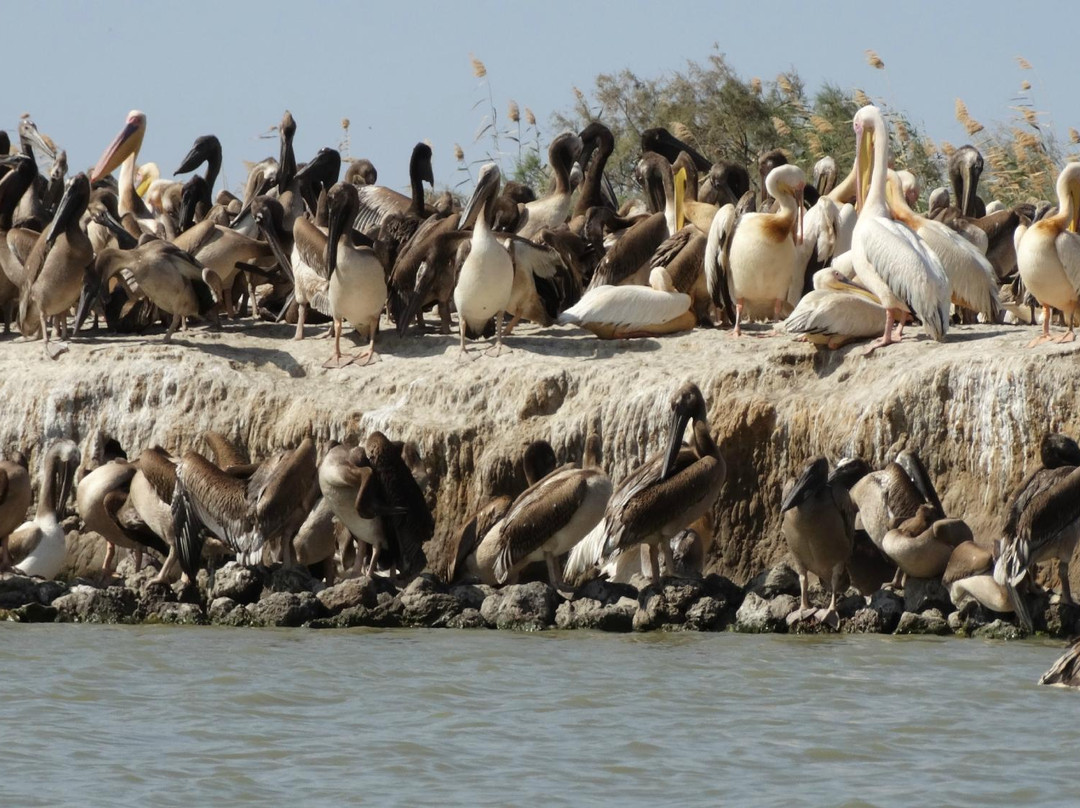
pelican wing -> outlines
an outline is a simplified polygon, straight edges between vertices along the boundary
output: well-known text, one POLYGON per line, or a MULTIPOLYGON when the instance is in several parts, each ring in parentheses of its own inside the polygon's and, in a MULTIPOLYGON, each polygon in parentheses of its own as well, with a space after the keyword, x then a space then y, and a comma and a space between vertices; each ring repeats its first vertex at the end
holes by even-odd
POLYGON ((1062 265, 1072 287, 1080 294, 1080 235, 1069 231, 1064 231, 1056 239, 1057 252, 1062 265))
POLYGON ((614 285, 622 283, 647 264, 657 248, 668 236, 667 223, 662 213, 655 213, 626 229, 621 237, 605 254, 597 266, 590 284, 590 289, 603 285, 614 285))
POLYGON ((540 547, 548 539, 567 524, 580 507, 588 489, 587 478, 577 469, 558 471, 539 481, 519 497, 502 521, 501 534, 503 546, 496 559, 494 568, 495 578, 500 583, 504 583, 515 566, 540 547))
POLYGON ((1038 685, 1057 685, 1069 687, 1080 687, 1080 640, 1076 640, 1039 680, 1038 685))
POLYGON ((947 587, 951 584, 959 580, 988 572, 993 566, 994 560, 991 552, 973 542, 964 542, 955 547, 951 555, 945 571, 942 577, 942 584, 947 587))
POLYGON ((625 327, 640 327, 665 323, 685 313, 690 308, 691 298, 687 294, 665 292, 642 286, 602 286, 589 290, 578 302, 559 316, 558 322, 565 324, 578 324, 599 323, 625 327))
POLYGON ((507 512, 512 504, 512 499, 503 495, 490 501, 464 524, 461 529, 439 548, 432 547, 428 552, 429 563, 434 570, 444 569, 442 578, 448 583, 452 583, 456 577, 458 569, 462 568, 466 559, 474 553, 483 539, 491 529, 507 512))
POLYGON ((563 579, 571 586, 579 586, 595 575, 603 561, 606 538, 607 520, 601 520, 586 536, 573 547, 569 554, 563 569, 563 579))
POLYGON ((152 487, 159 498, 167 504, 171 504, 176 481, 176 464, 172 461, 159 450, 145 449, 137 460, 140 471, 152 487))
POLYGON ((714 304, 723 309, 731 322, 735 320, 734 298, 731 286, 729 259, 731 241, 737 224, 737 215, 735 205, 727 204, 718 211, 709 230, 705 254, 705 273, 708 290, 714 304))
MULTIPOLYGON (((263 539, 249 510, 246 494, 248 483, 226 474, 196 452, 187 451, 178 465, 172 506, 177 537, 194 549, 196 545, 195 535, 202 526, 238 553, 249 554, 261 548, 263 539)), ((199 556, 193 555, 192 560, 197 562, 199 556)), ((201 549, 201 539, 196 544, 201 549)))
POLYGON ((326 233, 309 220, 299 217, 294 224, 294 247, 303 262, 321 277, 326 279, 326 253, 328 238, 326 233))
POLYGON ((948 328, 950 293, 948 279, 938 259, 910 229, 895 221, 878 216, 866 218, 861 230, 866 258, 885 284, 922 321, 924 328, 933 339, 942 342, 948 328))
POLYGON ((972 243, 941 223, 933 220, 926 220, 919 229, 919 234, 933 253, 938 257, 949 281, 952 301, 957 305, 980 313, 991 323, 997 322, 1000 316, 1001 306, 999 298, 996 275, 992 265, 972 243))
POLYGON ((794 334, 813 334, 827 336, 872 337, 881 333, 885 326, 886 313, 883 307, 859 295, 829 290, 815 290, 802 298, 783 324, 784 331, 794 334))
POLYGON ((354 228, 362 232, 366 233, 377 228, 390 216, 408 211, 412 203, 412 198, 386 187, 369 185, 358 188, 359 208, 354 224, 354 228))
POLYGON ((1029 507, 1025 509, 1018 520, 1016 541, 1018 545, 1027 545, 1028 563, 1040 548, 1053 541, 1080 520, 1080 466, 1071 469, 1051 487, 1034 498, 1029 507))
POLYGON ((13 228, 8 231, 6 239, 9 249, 20 265, 25 266, 37 240, 39 234, 26 228, 13 228))
POLYGON ((44 532, 36 522, 31 521, 23 524, 10 533, 7 538, 8 550, 12 558, 24 559, 35 551, 44 536, 44 532))

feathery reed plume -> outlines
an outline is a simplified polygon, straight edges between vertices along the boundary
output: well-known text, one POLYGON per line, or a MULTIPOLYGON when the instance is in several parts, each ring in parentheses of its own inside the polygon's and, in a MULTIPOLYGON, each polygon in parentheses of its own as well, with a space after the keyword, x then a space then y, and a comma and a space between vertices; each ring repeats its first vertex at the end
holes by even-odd
POLYGON ((871 104, 871 100, 867 94, 861 89, 856 89, 854 92, 854 101, 860 108, 871 104))
POLYGON ((950 142, 946 141, 941 141, 940 147, 943 154, 947 157, 951 157, 955 153, 956 149, 950 142))
POLYGON ((772 116, 771 120, 774 130, 781 136, 786 137, 791 134, 791 129, 782 119, 776 116, 772 116))
POLYGON ((520 120, 520 112, 518 104, 512 98, 508 105, 508 117, 511 122, 518 123, 520 120))
POLYGON ((1032 65, 1025 58, 1021 56, 1017 56, 1016 60, 1020 68, 1024 70, 1033 70, 1032 65))
POLYGON ((874 50, 868 49, 866 51, 867 63, 875 69, 884 69, 885 65, 878 55, 874 50))
POLYGON ((536 120, 535 116, 533 112, 529 107, 525 107, 525 119, 528 125, 532 126, 536 126, 536 120))
POLYGON ((472 66, 474 77, 479 78, 477 79, 486 77, 487 73, 486 67, 482 61, 470 53, 470 61, 472 66))
POLYGON ((926 136, 921 143, 921 146, 924 154, 927 159, 933 159, 938 152, 938 148, 932 139, 926 136))
POLYGON ((796 96, 796 94, 789 78, 784 74, 778 74, 776 81, 778 86, 785 96, 790 98, 796 96))
POLYGON ((689 127, 680 121, 675 121, 671 123, 671 131, 677 138, 692 145, 696 142, 693 134, 689 127))
POLYGON ((759 77, 755 77, 750 80, 749 86, 752 92, 756 95, 762 95, 762 81, 759 77))
POLYGON ((1038 113, 1029 107, 1023 108, 1022 113, 1027 123, 1038 130, 1038 113))
POLYGON ((349 118, 345 117, 341 119, 341 126, 343 130, 343 136, 339 146, 342 157, 348 159, 350 154, 350 135, 349 131, 351 123, 349 118))
POLYGON ((1022 91, 1027 91, 1031 89, 1031 83, 1026 80, 1022 81, 1020 86, 1022 91))
POLYGON ((964 127, 969 135, 974 135, 983 130, 984 126, 976 120, 969 117, 964 123, 964 127))
POLYGON ((893 124, 894 130, 900 142, 906 145, 910 141, 911 137, 907 124, 903 120, 897 119, 893 124))
POLYGON ((830 133, 835 130, 833 124, 821 115, 814 114, 809 117, 810 124, 817 133, 822 135, 830 133))
POLYGON ((821 140, 815 132, 809 132, 806 137, 808 145, 810 146, 811 153, 815 156, 819 156, 824 154, 824 149, 821 140))
POLYGON ((955 102, 955 116, 958 122, 965 123, 970 117, 965 103, 958 97, 955 102))
POLYGON ((1077 129, 1070 127, 1068 131, 1069 138, 1071 143, 1076 144, 1080 144, 1080 132, 1077 131, 1077 129))

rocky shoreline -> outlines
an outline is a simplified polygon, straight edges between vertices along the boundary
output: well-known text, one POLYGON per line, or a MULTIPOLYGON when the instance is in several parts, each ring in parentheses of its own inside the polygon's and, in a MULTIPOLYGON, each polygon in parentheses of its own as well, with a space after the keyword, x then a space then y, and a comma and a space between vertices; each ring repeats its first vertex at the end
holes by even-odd
MULTIPOLYGON (((789 626, 786 618, 798 608, 798 580, 787 563, 780 563, 742 587, 715 573, 700 579, 666 578, 657 586, 592 581, 567 597, 541 581, 495 588, 479 584, 445 585, 426 573, 399 590, 387 578, 351 578, 328 587, 301 568, 251 568, 229 562, 211 577, 202 570, 195 585, 154 583, 152 567, 134 574, 128 560, 119 569, 130 574, 102 584, 80 577, 70 583, 37 580, 14 574, 0 575, 0 620, 28 623, 171 624, 329 629, 363 627, 480 628, 526 631, 585 629, 616 632, 675 631, 733 631, 745 633, 844 633, 914 635, 952 635, 996 639, 1020 639, 1025 633, 1006 616, 994 614, 972 602, 957 610, 938 581, 911 579, 904 591, 883 589, 866 599, 852 588, 837 602, 841 622, 836 630, 809 620, 789 626)), ((1041 600, 1031 605, 1037 633, 1052 637, 1069 637, 1080 631, 1080 607, 1041 600)), ((826 606, 826 592, 817 585, 810 591, 812 605, 826 606)))

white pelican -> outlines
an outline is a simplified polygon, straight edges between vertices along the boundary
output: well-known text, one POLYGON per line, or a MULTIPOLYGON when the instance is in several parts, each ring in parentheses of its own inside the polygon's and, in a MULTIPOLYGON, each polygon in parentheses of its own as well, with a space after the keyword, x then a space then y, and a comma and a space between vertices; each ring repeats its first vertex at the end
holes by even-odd
POLYGON ((883 117, 876 107, 868 105, 857 111, 853 124, 856 136, 856 182, 862 205, 853 233, 852 257, 857 277, 886 307, 886 324, 882 338, 870 346, 866 353, 899 340, 892 335, 894 322, 903 322, 906 313, 913 312, 918 316, 928 334, 936 340, 943 341, 948 327, 950 293, 948 280, 940 263, 911 230, 892 219, 886 200, 886 177, 888 158, 888 131, 883 117), (873 166, 868 188, 865 178, 873 166))
POLYGON ((717 291, 724 285, 735 305, 734 336, 740 336, 742 312, 747 302, 772 304, 774 316, 779 319, 791 285, 795 264, 795 249, 802 239, 802 197, 805 180, 804 173, 795 165, 781 165, 771 171, 766 178, 766 188, 779 205, 777 213, 749 213, 736 220, 733 208, 726 206, 718 212, 710 229, 706 255, 706 275, 710 292, 717 302, 717 291))
POLYGON ((467 328, 479 333, 492 317, 496 317, 496 340, 492 355, 497 356, 502 352, 503 318, 511 297, 514 278, 514 268, 510 255, 491 231, 487 219, 487 207, 498 192, 501 176, 498 166, 490 162, 480 170, 474 192, 461 217, 460 222, 467 222, 473 209, 479 207, 481 211, 473 228, 470 253, 462 264, 454 291, 454 302, 459 316, 460 346, 463 353, 467 350, 465 343, 467 328))
POLYGON ((131 212, 140 220, 140 224, 152 229, 153 216, 138 193, 136 186, 136 163, 146 130, 146 114, 138 110, 131 110, 126 119, 124 127, 102 155, 90 176, 91 183, 96 182, 120 166, 121 171, 118 183, 119 211, 121 215, 131 212))
POLYGON ((877 299, 863 287, 847 278, 837 269, 829 267, 814 273, 814 290, 803 297, 784 323, 784 330, 788 333, 802 335, 807 341, 834 349, 856 339, 872 337, 881 332, 886 320, 886 312, 877 299))
POLYGON ((1059 199, 1059 212, 1035 222, 1017 239, 1017 262, 1020 275, 1027 289, 1043 306, 1043 329, 1041 335, 1029 343, 1029 347, 1051 340, 1049 329, 1052 307, 1062 311, 1068 323, 1068 330, 1054 341, 1065 342, 1074 341, 1073 318, 1080 305, 1080 230, 1080 163, 1069 163, 1062 171, 1057 180, 1057 191, 1059 199))
POLYGON ((994 268, 979 249, 953 229, 942 223, 917 214, 911 209, 907 191, 897 192, 904 187, 903 178, 890 171, 887 192, 889 209, 894 219, 915 232, 939 260, 949 281, 952 304, 980 313, 988 323, 996 323, 1000 319, 1001 307, 994 268))
POLYGON ((558 323, 574 324, 592 332, 601 339, 619 339, 643 336, 651 336, 690 330, 696 325, 696 319, 690 308, 692 299, 689 295, 676 291, 665 268, 657 267, 650 273, 650 286, 625 285, 621 286, 604 285, 591 289, 574 305, 559 316, 558 323))

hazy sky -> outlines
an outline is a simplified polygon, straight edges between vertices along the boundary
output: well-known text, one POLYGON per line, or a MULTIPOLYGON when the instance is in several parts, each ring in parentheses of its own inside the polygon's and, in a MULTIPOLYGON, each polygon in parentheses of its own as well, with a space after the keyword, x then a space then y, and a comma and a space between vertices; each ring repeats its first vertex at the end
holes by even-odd
POLYGON ((553 136, 550 113, 572 107, 574 85, 588 92, 597 73, 629 68, 646 78, 683 69, 688 60, 704 60, 716 45, 740 76, 769 79, 794 66, 811 93, 825 81, 866 92, 908 112, 930 137, 959 145, 969 139, 954 117, 955 98, 963 97, 972 116, 987 125, 1007 120, 1022 80, 1030 80, 1038 109, 1049 112, 1062 142, 1069 126, 1080 127, 1075 89, 1068 84, 1075 71, 1068 17, 1041 6, 1038 14, 1023 13, 1015 4, 994 13, 987 1, 966 9, 956 2, 889 4, 755 2, 737 5, 685 0, 665 16, 659 3, 544 0, 540 2, 296 2, 124 2, 13 3, 4 9, 4 56, 10 80, 0 99, 0 125, 13 132, 24 111, 67 152, 72 171, 90 167, 121 127, 128 109, 143 109, 149 120, 140 161, 155 160, 169 177, 197 136, 215 132, 223 143, 226 180, 233 189, 243 181, 243 161, 277 154, 277 139, 259 140, 288 108, 297 120, 296 153, 301 162, 323 145, 339 146, 342 117, 351 119, 351 156, 370 158, 378 168, 380 183, 406 187, 408 154, 418 139, 432 142, 437 186, 461 182, 452 151, 459 142, 470 159, 480 159, 490 142, 472 142, 489 108, 486 88, 472 75, 470 52, 485 62, 496 108, 503 117, 510 98, 534 110, 546 140, 553 136), (867 66, 865 52, 874 48, 887 65, 882 72, 867 66), (1015 57, 1029 59, 1035 70, 1021 71, 1015 57))

